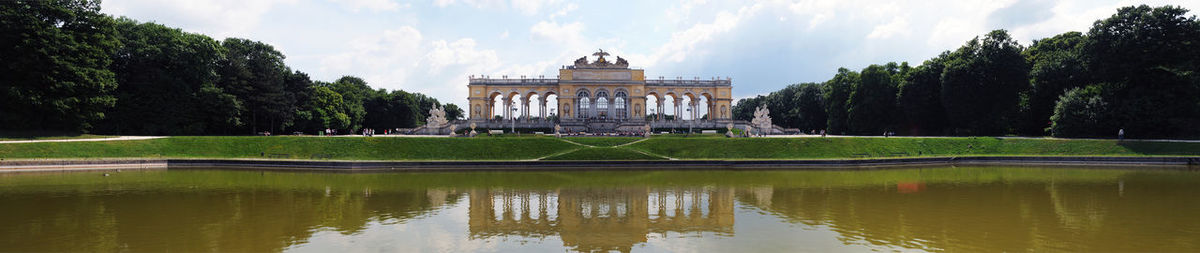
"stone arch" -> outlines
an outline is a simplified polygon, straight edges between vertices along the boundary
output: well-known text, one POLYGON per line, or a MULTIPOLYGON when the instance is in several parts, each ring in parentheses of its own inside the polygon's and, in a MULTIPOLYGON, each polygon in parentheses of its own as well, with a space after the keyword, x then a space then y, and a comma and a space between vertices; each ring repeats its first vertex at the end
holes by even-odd
POLYGON ((487 120, 493 120, 498 112, 502 112, 503 108, 503 102, 504 94, 497 90, 495 90, 489 94, 488 98, 485 104, 485 108, 482 109, 487 115, 483 116, 487 120), (498 98, 501 101, 497 101, 498 98))

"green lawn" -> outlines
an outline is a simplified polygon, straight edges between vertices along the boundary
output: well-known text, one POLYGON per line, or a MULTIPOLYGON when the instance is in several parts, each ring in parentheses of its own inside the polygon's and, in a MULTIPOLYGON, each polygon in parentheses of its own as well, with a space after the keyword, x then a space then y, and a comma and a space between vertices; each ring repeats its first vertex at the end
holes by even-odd
POLYGON ((492 138, 364 137, 219 136, 215 137, 174 137, 150 140, 0 144, 0 159, 59 158, 267 158, 361 160, 526 160, 544 157, 548 160, 635 160, 671 158, 682 159, 812 159, 1004 155, 1132 156, 1171 155, 1200 156, 1200 143, 1138 142, 1118 142, 1114 140, 1012 139, 987 137, 919 138, 892 137, 824 138, 730 138, 706 136, 698 137, 665 136, 652 138, 621 147, 613 146, 640 140, 636 137, 581 137, 568 140, 598 147, 584 147, 551 137, 535 136, 492 138))
POLYGON ((0 144, 0 158, 269 158, 274 154, 286 154, 293 159, 308 159, 316 155, 327 155, 334 159, 357 160, 509 160, 532 159, 565 151, 579 146, 548 137, 510 138, 426 138, 384 137, 365 138, 359 137, 289 137, 285 136, 265 137, 245 136, 227 137, 175 137, 159 139, 126 141, 0 144))
POLYGON ((552 156, 542 160, 665 160, 664 158, 651 156, 628 149, 616 147, 588 147, 560 155, 552 156))
POLYGON ((582 144, 600 147, 610 147, 628 143, 643 139, 642 137, 564 137, 565 139, 582 144))
POLYGON ((850 138, 690 138, 665 137, 654 138, 624 147, 680 159, 795 159, 884 157, 1002 155, 1062 155, 1085 156, 1135 156, 1158 155, 1200 155, 1200 143, 1134 142, 1119 142, 1112 140, 1017 139, 1005 139, 989 137, 910 138, 896 137, 890 138, 872 137, 850 138))

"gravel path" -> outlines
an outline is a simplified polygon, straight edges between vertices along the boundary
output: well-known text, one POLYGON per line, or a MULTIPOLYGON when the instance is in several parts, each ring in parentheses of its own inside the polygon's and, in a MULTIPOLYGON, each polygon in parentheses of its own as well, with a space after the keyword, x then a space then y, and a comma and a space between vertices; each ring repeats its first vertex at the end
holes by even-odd
POLYGON ((59 139, 37 140, 22 140, 4 141, 0 141, 0 144, 27 143, 54 142, 76 142, 99 141, 112 141, 135 140, 144 140, 151 139, 166 138, 166 136, 118 136, 120 137, 98 138, 76 139, 59 139))

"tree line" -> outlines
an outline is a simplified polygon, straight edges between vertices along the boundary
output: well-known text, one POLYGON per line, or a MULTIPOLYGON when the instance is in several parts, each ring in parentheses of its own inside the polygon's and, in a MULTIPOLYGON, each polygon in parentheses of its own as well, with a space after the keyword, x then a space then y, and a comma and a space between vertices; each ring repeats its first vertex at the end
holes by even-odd
POLYGON ((1173 6, 1153 7, 1143 5, 1120 8, 1113 16, 1095 22, 1087 33, 1069 32, 1034 41, 1028 46, 1021 45, 1004 30, 997 30, 971 40, 955 50, 944 52, 914 67, 904 63, 871 65, 859 71, 840 68, 830 81, 794 84, 766 95, 739 100, 733 108, 735 119, 749 120, 757 106, 767 105, 776 124, 805 131, 825 129, 834 134, 879 135, 888 131, 906 135, 1000 136, 1009 135, 1076 137, 1113 137, 1122 128, 1134 138, 1195 138, 1200 135, 1200 87, 1200 22, 1185 9, 1173 6))
MULTIPOLYGON (((443 106, 438 100, 421 94, 397 90, 373 89, 360 77, 346 76, 331 82, 318 81, 284 64, 285 56, 268 43, 238 38, 217 40, 202 34, 191 33, 154 23, 144 23, 123 17, 116 18, 100 13, 100 3, 93 0, 16 0, 0 2, 0 77, 0 129, 155 135, 249 134, 267 131, 278 133, 301 131, 311 134, 327 128, 351 132, 364 128, 384 129, 413 127, 423 124, 430 108, 443 106)), ((453 104, 445 104, 448 119, 459 119, 463 111, 453 104)))

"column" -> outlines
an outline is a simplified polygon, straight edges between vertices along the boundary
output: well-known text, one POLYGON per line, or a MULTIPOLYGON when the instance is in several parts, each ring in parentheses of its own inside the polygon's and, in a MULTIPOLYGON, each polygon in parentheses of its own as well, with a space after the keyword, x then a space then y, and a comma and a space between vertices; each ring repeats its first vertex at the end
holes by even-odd
POLYGON ((656 99, 656 107, 654 120, 658 121, 662 119, 662 115, 664 106, 662 99, 656 99))
POLYGON ((521 116, 523 120, 528 120, 530 115, 529 110, 529 100, 527 97, 523 97, 521 103, 522 103, 521 108, 521 116))
POLYGON ((546 106, 547 102, 544 98, 540 98, 539 101, 539 118, 544 119, 547 117, 546 114, 547 110, 546 106))
POLYGON ((682 106, 682 99, 676 98, 673 102, 675 120, 677 121, 682 120, 682 115, 681 115, 683 111, 682 106))

